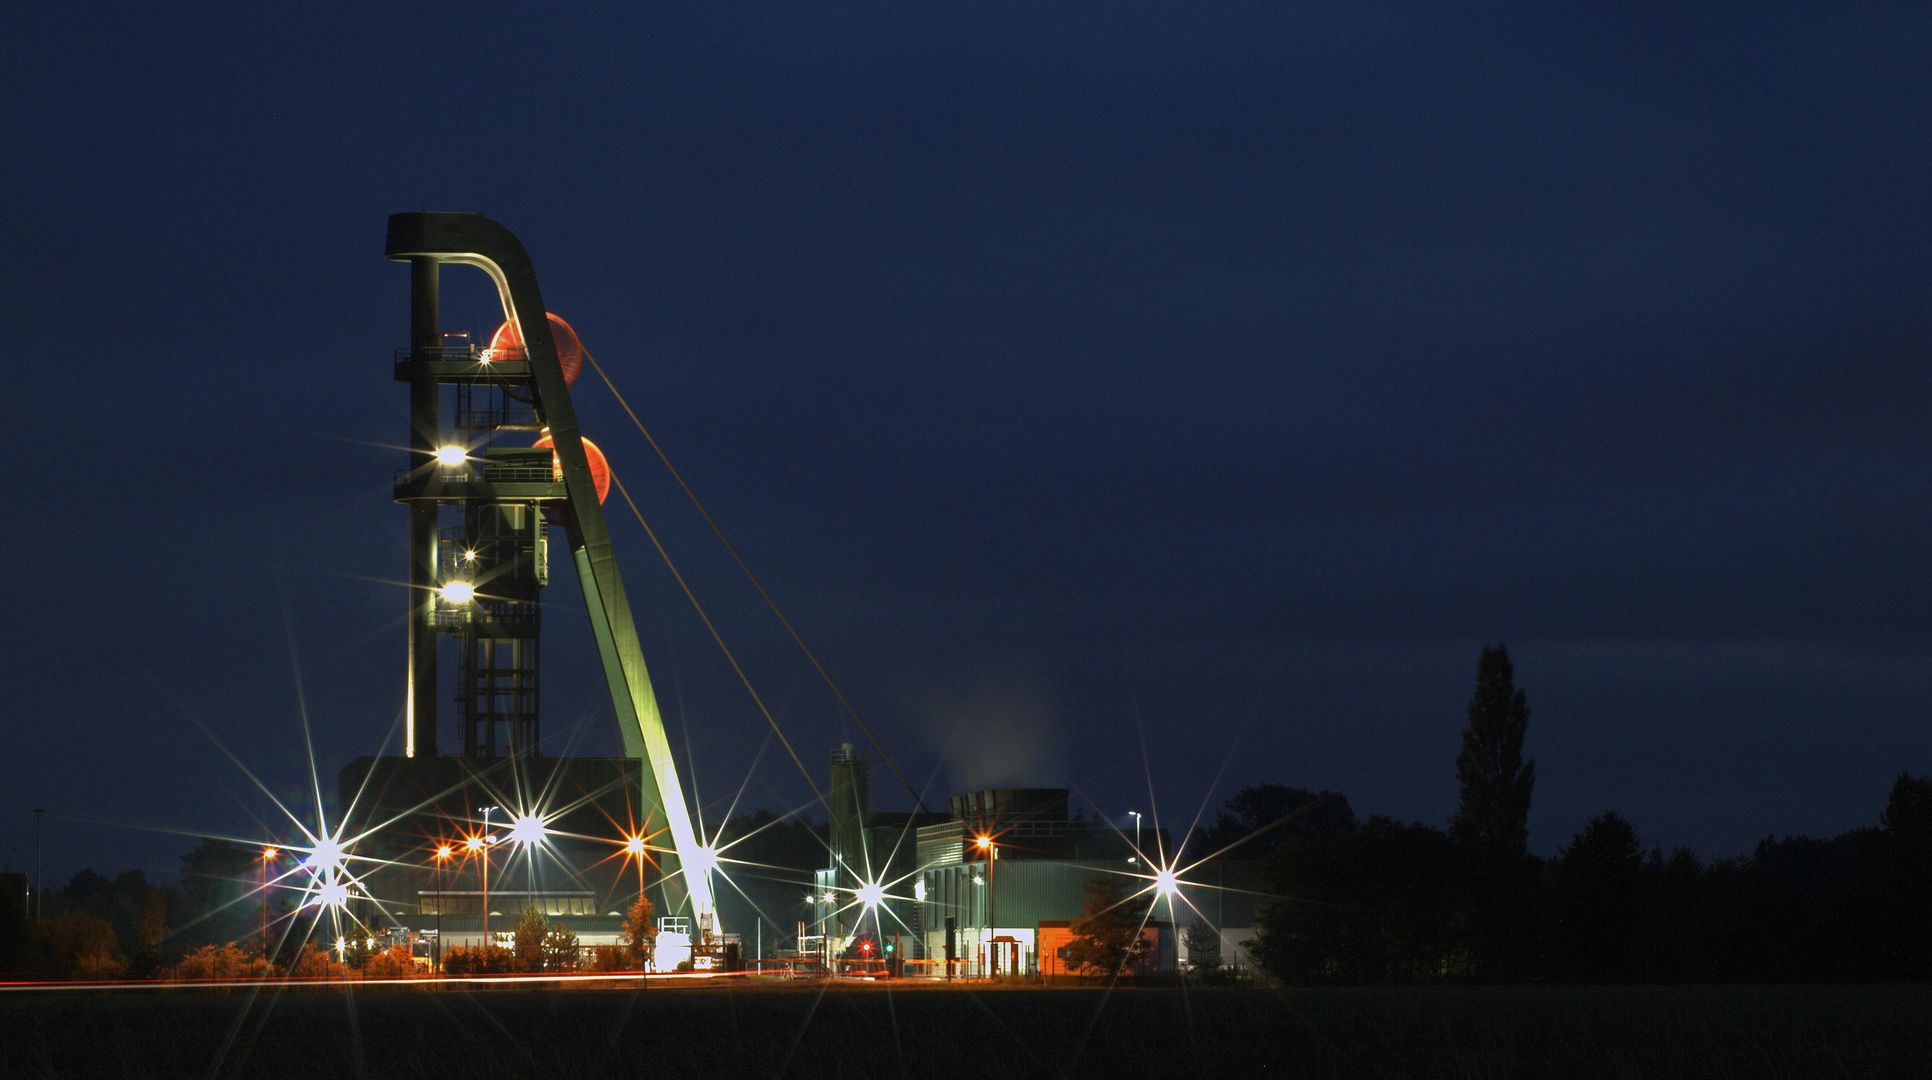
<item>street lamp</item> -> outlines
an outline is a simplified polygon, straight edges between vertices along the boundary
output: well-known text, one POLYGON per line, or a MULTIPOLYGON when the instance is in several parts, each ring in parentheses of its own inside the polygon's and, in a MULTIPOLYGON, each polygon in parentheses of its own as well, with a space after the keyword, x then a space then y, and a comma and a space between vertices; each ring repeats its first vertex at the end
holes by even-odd
POLYGON ((495 838, 488 836, 490 827, 490 815, 501 808, 495 806, 478 807, 479 813, 483 814, 485 838, 473 838, 474 850, 480 851, 482 858, 481 880, 482 884, 482 918, 483 944, 486 949, 493 944, 489 931, 488 871, 489 867, 488 850, 484 845, 495 838))
POLYGON ((261 857, 262 864, 261 877, 260 931, 264 957, 268 955, 270 946, 268 932, 269 908, 270 904, 268 892, 271 864, 279 852, 274 846, 264 846, 261 857))
POLYGON ((442 928, 441 918, 446 902, 444 894, 444 871, 447 860, 453 856, 453 849, 450 844, 440 845, 435 854, 437 875, 437 917, 436 924, 437 936, 431 959, 433 971, 440 974, 440 958, 442 950, 441 932, 442 928))
POLYGON ((985 853, 988 866, 987 876, 988 892, 987 921, 988 925, 987 944, 992 974, 997 974, 997 948, 993 939, 997 937, 997 930, 995 913, 997 849, 991 836, 983 834, 976 838, 976 847, 985 853))
POLYGON ((1141 844, 1142 837, 1141 832, 1141 824, 1142 814, 1137 811, 1127 811, 1135 820, 1136 825, 1135 838, 1135 845, 1136 851, 1138 854, 1141 844))

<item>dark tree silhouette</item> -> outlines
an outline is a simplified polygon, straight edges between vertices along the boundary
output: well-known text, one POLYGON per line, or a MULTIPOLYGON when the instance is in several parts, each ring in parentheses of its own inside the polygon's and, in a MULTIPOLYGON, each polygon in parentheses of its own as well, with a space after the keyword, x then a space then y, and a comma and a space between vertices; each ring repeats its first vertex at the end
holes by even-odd
POLYGON ((1483 648, 1479 659, 1475 689, 1467 709, 1468 722, 1456 764, 1461 796, 1460 806, 1451 823, 1450 836, 1462 844, 1518 856, 1526 850, 1528 814, 1534 780, 1534 762, 1523 760, 1522 751, 1530 711, 1524 693, 1513 684, 1513 666, 1504 645, 1483 648))
POLYGON ((1457 892, 1460 923, 1473 974, 1486 979, 1528 978, 1539 967, 1543 909, 1538 897, 1541 861, 1527 853, 1527 819, 1534 779, 1534 767, 1521 756, 1530 712, 1524 693, 1514 685, 1513 664, 1501 643, 1480 651, 1475 689, 1467 707, 1467 723, 1456 763, 1461 799, 1448 831, 1457 848, 1457 892))
POLYGON ((1369 983, 1421 981, 1468 974, 1467 957, 1456 936, 1453 845, 1440 829, 1373 816, 1362 823, 1323 837, 1287 844, 1269 862, 1271 892, 1281 898, 1261 904, 1256 916, 1256 939, 1247 947, 1258 962, 1277 976, 1292 982, 1369 983))
POLYGON ((1294 839, 1310 839, 1343 830, 1356 820, 1345 796, 1333 791, 1316 792, 1277 784, 1260 784, 1241 789, 1229 798, 1213 825, 1201 831, 1195 858, 1227 850, 1230 858, 1260 859, 1294 839))
POLYGON ((1932 933, 1924 914, 1927 899, 1932 897, 1932 780, 1902 774, 1895 780, 1877 829, 1861 847, 1857 867, 1848 882, 1838 909, 1845 914, 1840 934, 1852 940, 1835 951, 1849 959, 1850 969, 1835 974, 1866 978, 1922 979, 1932 975, 1932 933))
POLYGON ((1645 857, 1639 834, 1630 822, 1611 810, 1592 819, 1560 853, 1551 871, 1556 885, 1555 954, 1562 977, 1589 982, 1626 981, 1643 975, 1643 921, 1646 893, 1645 857))
POLYGON ((1087 896, 1080 915, 1070 924, 1070 941, 1063 949, 1069 970, 1079 974, 1094 975, 1124 974, 1139 960, 1145 944, 1142 931, 1147 919, 1151 897, 1137 894, 1119 877, 1105 876, 1089 880, 1082 886, 1087 896))

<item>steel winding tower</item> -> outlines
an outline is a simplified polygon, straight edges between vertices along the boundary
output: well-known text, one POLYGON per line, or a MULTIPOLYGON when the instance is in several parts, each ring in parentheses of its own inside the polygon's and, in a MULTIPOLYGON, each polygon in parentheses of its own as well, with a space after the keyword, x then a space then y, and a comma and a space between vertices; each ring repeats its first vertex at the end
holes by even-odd
POLYGON ((686 893, 701 924, 717 917, 707 872, 711 861, 694 832, 600 506, 610 480, 603 458, 581 435, 568 389, 581 359, 571 330, 546 310, 529 255, 511 231, 480 214, 421 212, 390 217, 385 256, 411 264, 411 341, 397 356, 396 378, 411 385, 411 468, 396 476, 395 497, 409 507, 410 588, 406 754, 412 758, 437 755, 439 633, 452 633, 461 644, 460 695, 464 755, 475 759, 538 755, 539 591, 546 582, 553 523, 561 527, 580 584, 627 755, 642 760, 642 820, 668 827, 676 851, 659 857, 667 913, 681 910, 686 893), (440 267, 444 262, 476 266, 495 282, 515 348, 446 345, 439 314, 440 267), (491 445, 504 432, 548 430, 533 448, 491 445), (441 416, 445 385, 453 388, 454 412, 447 431, 441 416))

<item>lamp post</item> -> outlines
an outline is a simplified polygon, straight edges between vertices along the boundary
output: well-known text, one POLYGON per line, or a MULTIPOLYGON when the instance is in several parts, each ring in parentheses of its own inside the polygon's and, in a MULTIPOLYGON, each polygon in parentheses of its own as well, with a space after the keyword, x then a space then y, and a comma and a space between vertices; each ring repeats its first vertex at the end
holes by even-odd
POLYGON ((440 957, 442 950, 441 930, 442 930, 441 918, 446 902, 444 896, 444 872, 446 863, 453 853, 452 846, 446 844, 439 847, 435 853, 437 876, 437 902, 436 939, 431 958, 432 972, 440 974, 440 957))
POLYGON ((265 846, 262 853, 260 919, 260 932, 264 957, 269 956, 270 946, 268 931, 269 911, 270 902, 268 894, 271 866, 278 852, 274 846, 265 846))
POLYGON ((489 931, 488 871, 489 867, 488 844, 491 839, 489 835, 491 814, 500 808, 494 806, 478 807, 484 819, 484 836, 478 844, 482 858, 482 867, 481 874, 483 943, 486 949, 493 944, 489 931))
POLYGON ((996 874, 995 869, 997 854, 996 846, 990 835, 980 835, 976 841, 976 846, 985 853, 987 864, 988 902, 987 917, 988 927, 987 944, 988 954, 990 962, 989 973, 997 975, 997 947, 993 940, 997 935, 995 911, 996 883, 996 874))
POLYGON ((1141 812, 1135 811, 1128 812, 1135 820, 1136 827, 1135 836, 1135 843, 1136 855, 1138 855, 1140 849, 1142 837, 1141 830, 1141 822, 1142 816, 1141 812))
POLYGON ((41 822, 47 808, 35 808, 33 812, 35 820, 35 864, 34 887, 34 920, 37 925, 41 918, 41 897, 43 889, 41 872, 42 864, 41 822))

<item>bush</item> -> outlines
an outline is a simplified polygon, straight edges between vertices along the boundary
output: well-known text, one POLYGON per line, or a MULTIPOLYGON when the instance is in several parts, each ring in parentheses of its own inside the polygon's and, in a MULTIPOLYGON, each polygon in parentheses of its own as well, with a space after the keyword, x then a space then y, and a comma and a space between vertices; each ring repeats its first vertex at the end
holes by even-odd
POLYGON ((512 951, 501 946, 490 945, 478 947, 452 947, 445 952, 443 960, 444 972, 453 975, 472 975, 513 973, 518 970, 517 958, 512 951))
POLYGON ((267 959, 244 949, 233 941, 222 945, 208 945, 187 954, 176 968, 176 978, 200 980, 207 979, 263 978, 276 974, 276 969, 267 959))
POLYGON ((417 969, 408 946, 398 944, 371 956, 363 968, 364 974, 369 977, 388 978, 404 977, 416 974, 417 969))
POLYGON ((303 948, 292 967, 291 975, 303 978, 347 978, 351 969, 333 958, 326 949, 310 943, 303 948))
POLYGON ((41 924, 41 933, 64 968, 89 978, 112 978, 121 975, 125 969, 114 928, 106 920, 78 912, 69 912, 50 917, 41 924))
POLYGON ((600 945, 591 947, 589 970, 596 972, 617 972, 637 970, 630 957, 630 950, 621 945, 600 945))

